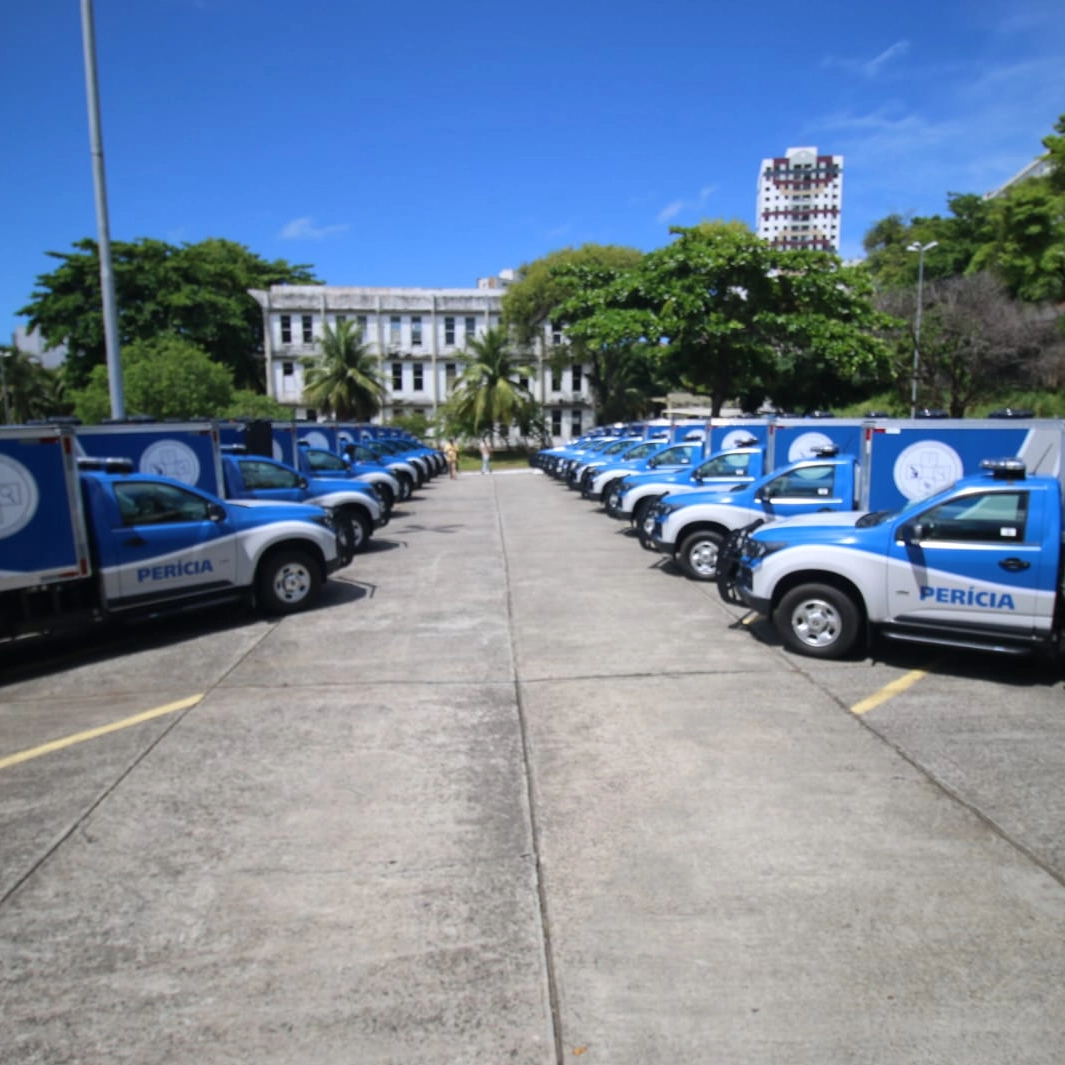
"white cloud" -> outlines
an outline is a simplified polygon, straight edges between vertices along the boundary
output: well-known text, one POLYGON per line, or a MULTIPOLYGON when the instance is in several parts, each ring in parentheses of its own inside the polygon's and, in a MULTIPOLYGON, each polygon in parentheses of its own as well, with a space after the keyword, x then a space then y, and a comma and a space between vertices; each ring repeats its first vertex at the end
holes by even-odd
POLYGON ((345 224, 337 224, 321 226, 316 226, 312 217, 304 216, 292 220, 285 225, 281 231, 279 238, 289 240, 319 240, 337 235, 348 230, 349 226, 345 224))
POLYGON ((664 223, 669 221, 676 217, 686 206, 685 202, 681 200, 675 200, 660 210, 655 219, 660 223, 664 223))
POLYGON ((885 66, 909 52, 910 44, 908 40, 902 39, 895 42, 871 59, 841 58, 830 56, 822 60, 820 64, 822 68, 837 68, 870 79, 877 77, 885 66))

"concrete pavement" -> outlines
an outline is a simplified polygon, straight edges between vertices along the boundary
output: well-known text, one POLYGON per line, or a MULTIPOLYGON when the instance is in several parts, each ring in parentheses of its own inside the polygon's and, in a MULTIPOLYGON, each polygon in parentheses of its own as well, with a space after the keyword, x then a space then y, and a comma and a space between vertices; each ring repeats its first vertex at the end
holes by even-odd
POLYGON ((680 578, 605 516, 538 473, 437 479, 376 535, 374 548, 332 581, 321 609, 277 623, 236 614, 165 626, 162 638, 11 680, 0 690, 0 756, 183 696, 204 694, 194 707, 0 771, 0 1017, 4 1063, 428 1063, 778 1065, 1059 1063, 1065 1040, 1065 891, 1061 879, 842 706, 823 674, 751 637, 709 587, 680 578))

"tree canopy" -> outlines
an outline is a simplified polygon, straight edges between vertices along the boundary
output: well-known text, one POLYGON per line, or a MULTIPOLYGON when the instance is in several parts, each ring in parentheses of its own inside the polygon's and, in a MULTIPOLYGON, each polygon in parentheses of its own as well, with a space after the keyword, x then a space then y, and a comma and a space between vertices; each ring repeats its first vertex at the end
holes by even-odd
MULTIPOLYGON (((112 260, 120 346, 171 335, 193 344, 230 371, 237 387, 264 391, 263 334, 261 310, 248 291, 281 283, 304 284, 316 282, 308 266, 265 260, 238 243, 216 238, 175 246, 157 239, 112 243, 112 260)), ((63 372, 71 388, 87 384, 94 367, 106 364, 106 355, 98 244, 88 237, 74 243, 72 252, 48 252, 59 264, 54 271, 38 276, 30 302, 17 313, 29 316, 29 328, 38 331, 50 346, 66 343, 68 353, 63 372)))
MULTIPOLYGON (((127 408, 131 414, 146 415, 159 419, 181 419, 250 416, 288 417, 285 409, 267 397, 234 388, 231 371, 189 341, 172 335, 164 335, 154 340, 135 340, 121 350, 124 386, 127 408)), ((111 415, 107 366, 92 367, 86 385, 69 393, 74 413, 85 423, 99 423, 111 415)))
POLYGON ((617 273, 598 288, 585 288, 560 306, 572 336, 587 351, 643 348, 671 369, 688 388, 710 394, 713 414, 734 397, 762 390, 766 396, 789 405, 825 406, 857 379, 878 380, 885 370, 889 353, 875 333, 889 322, 872 308, 869 281, 825 252, 774 249, 739 222, 715 222, 689 228, 673 227, 671 243, 642 257, 636 268, 617 273))

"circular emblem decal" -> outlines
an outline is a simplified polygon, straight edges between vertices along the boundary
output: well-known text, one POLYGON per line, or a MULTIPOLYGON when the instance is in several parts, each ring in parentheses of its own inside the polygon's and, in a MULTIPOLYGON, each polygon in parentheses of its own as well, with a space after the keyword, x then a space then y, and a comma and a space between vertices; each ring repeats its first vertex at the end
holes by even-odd
POLYGON ((187 445, 177 439, 163 439, 150 444, 142 454, 139 468, 140 472, 170 477, 192 486, 198 483, 200 476, 200 463, 194 451, 187 445))
POLYGON ((329 441, 325 434, 317 431, 310 431, 303 438, 310 447, 322 450, 329 450, 329 441))
POLYGON ((815 457, 814 452, 822 448, 830 448, 834 446, 834 442, 823 433, 815 432, 806 432, 797 437, 791 445, 788 454, 788 462, 794 462, 815 457))
POLYGON ((11 458, 0 455, 0 539, 13 536, 27 526, 36 514, 39 502, 39 494, 36 482, 29 470, 19 462, 11 458))
POLYGON ((901 493, 910 501, 922 499, 951 484, 963 475, 963 464, 957 452, 947 444, 936 441, 926 441, 913 444, 904 449, 895 462, 894 471, 894 482, 901 493))

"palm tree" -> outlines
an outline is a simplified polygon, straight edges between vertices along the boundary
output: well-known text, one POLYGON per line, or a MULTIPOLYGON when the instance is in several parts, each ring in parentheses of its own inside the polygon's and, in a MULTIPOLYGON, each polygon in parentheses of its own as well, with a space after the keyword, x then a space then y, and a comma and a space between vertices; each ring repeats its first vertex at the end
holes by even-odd
POLYGON ((0 347, 0 391, 2 395, 2 416, 5 423, 22 423, 33 419, 46 417, 62 412, 62 389, 59 374, 42 366, 35 356, 16 347, 0 347))
POLYGON ((378 376, 376 358, 370 353, 351 321, 339 321, 334 330, 325 324, 321 345, 321 356, 304 359, 305 374, 304 401, 341 421, 367 421, 381 409, 385 390, 378 376))
POLYGON ((508 345, 507 335, 501 328, 487 330, 483 337, 469 340, 464 354, 467 360, 449 403, 449 420, 473 436, 493 435, 497 428, 504 437, 512 424, 523 426, 529 423, 536 404, 529 387, 518 384, 518 377, 532 378, 534 371, 528 366, 518 364, 508 345))

